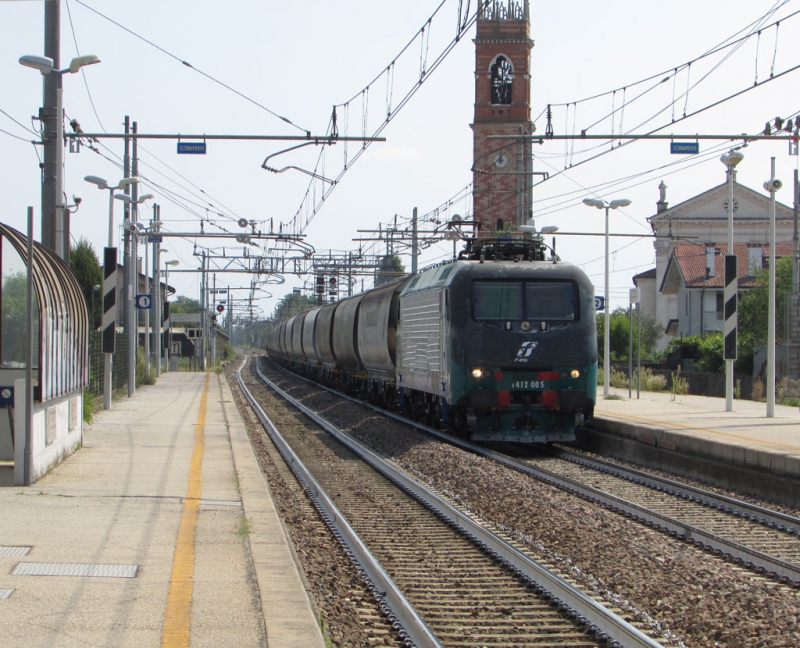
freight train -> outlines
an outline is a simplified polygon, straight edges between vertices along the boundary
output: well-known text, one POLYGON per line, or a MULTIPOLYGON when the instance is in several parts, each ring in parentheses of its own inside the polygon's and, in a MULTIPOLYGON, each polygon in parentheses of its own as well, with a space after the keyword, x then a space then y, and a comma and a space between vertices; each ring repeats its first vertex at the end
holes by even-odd
POLYGON ((544 257, 546 248, 540 237, 525 240, 471 239, 457 260, 443 263, 366 292, 309 310, 278 322, 268 335, 267 351, 273 359, 318 381, 391 409, 400 409, 412 418, 469 440, 535 443, 575 440, 575 429, 593 416, 596 394, 598 363, 593 284, 577 266, 544 257))

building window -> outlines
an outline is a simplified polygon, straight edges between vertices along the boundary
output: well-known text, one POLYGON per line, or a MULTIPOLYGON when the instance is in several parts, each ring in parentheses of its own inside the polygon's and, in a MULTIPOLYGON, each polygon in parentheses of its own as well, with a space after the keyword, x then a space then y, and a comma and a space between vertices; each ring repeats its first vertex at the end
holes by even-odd
POLYGON ((500 55, 496 58, 495 62, 491 67, 491 104, 511 104, 512 96, 512 68, 511 64, 505 56, 500 55))

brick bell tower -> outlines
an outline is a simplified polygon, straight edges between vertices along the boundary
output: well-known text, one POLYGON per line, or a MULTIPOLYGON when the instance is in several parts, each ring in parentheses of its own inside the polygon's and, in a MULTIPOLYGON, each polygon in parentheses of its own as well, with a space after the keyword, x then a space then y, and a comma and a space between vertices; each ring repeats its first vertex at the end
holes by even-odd
POLYGON ((530 39, 529 0, 485 0, 480 10, 475 41, 476 53, 474 121, 471 125, 474 140, 473 163, 473 202, 474 220, 480 224, 479 236, 485 237, 525 224, 531 216, 532 143, 512 140, 489 140, 489 136, 530 135, 534 131, 530 106, 530 53, 534 42, 530 39))

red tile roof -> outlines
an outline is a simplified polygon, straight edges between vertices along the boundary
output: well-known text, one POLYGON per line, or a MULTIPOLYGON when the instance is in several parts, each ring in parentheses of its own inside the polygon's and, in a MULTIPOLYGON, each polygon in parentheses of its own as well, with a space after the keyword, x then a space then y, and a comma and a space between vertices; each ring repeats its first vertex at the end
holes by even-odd
MULTIPOLYGON (((706 265, 706 245, 701 245, 689 243, 679 243, 674 248, 670 260, 670 264, 676 262, 686 286, 692 288, 711 287, 724 288, 724 259, 728 249, 727 243, 712 245, 718 250, 714 257, 714 276, 707 276, 706 265)), ((753 245, 735 243, 733 248, 737 258, 739 287, 744 288, 752 287, 754 283, 749 266, 749 248, 756 247, 761 249, 765 267, 769 257, 769 244, 753 245)), ((776 247, 776 258, 792 255, 792 242, 777 242, 776 247)))

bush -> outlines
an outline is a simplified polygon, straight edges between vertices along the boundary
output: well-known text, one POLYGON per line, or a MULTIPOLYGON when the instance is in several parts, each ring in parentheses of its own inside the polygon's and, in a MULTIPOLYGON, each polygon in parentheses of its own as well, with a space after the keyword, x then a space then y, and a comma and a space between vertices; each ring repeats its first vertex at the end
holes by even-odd
POLYGON ((763 397, 764 393, 764 382, 759 378, 754 378, 752 386, 752 401, 761 401, 763 397))
MULTIPOLYGON (((641 369, 641 389, 645 391, 654 391, 652 392, 662 391, 666 388, 667 382, 666 378, 661 375, 654 375, 652 371, 649 367, 641 369)), ((632 387, 637 387, 639 378, 638 373, 634 370, 632 387)))
POLYGON ((793 406, 797 405, 800 400, 800 380, 792 380, 787 377, 785 377, 776 383, 776 399, 779 403, 793 406))
POLYGON ((671 389, 673 400, 678 395, 687 395, 689 390, 688 380, 682 377, 680 367, 678 367, 677 371, 672 373, 672 389, 671 389))
POLYGON ((629 382, 628 378, 625 373, 619 370, 615 370, 612 366, 612 369, 610 379, 610 385, 617 388, 626 388, 629 386, 629 382))

